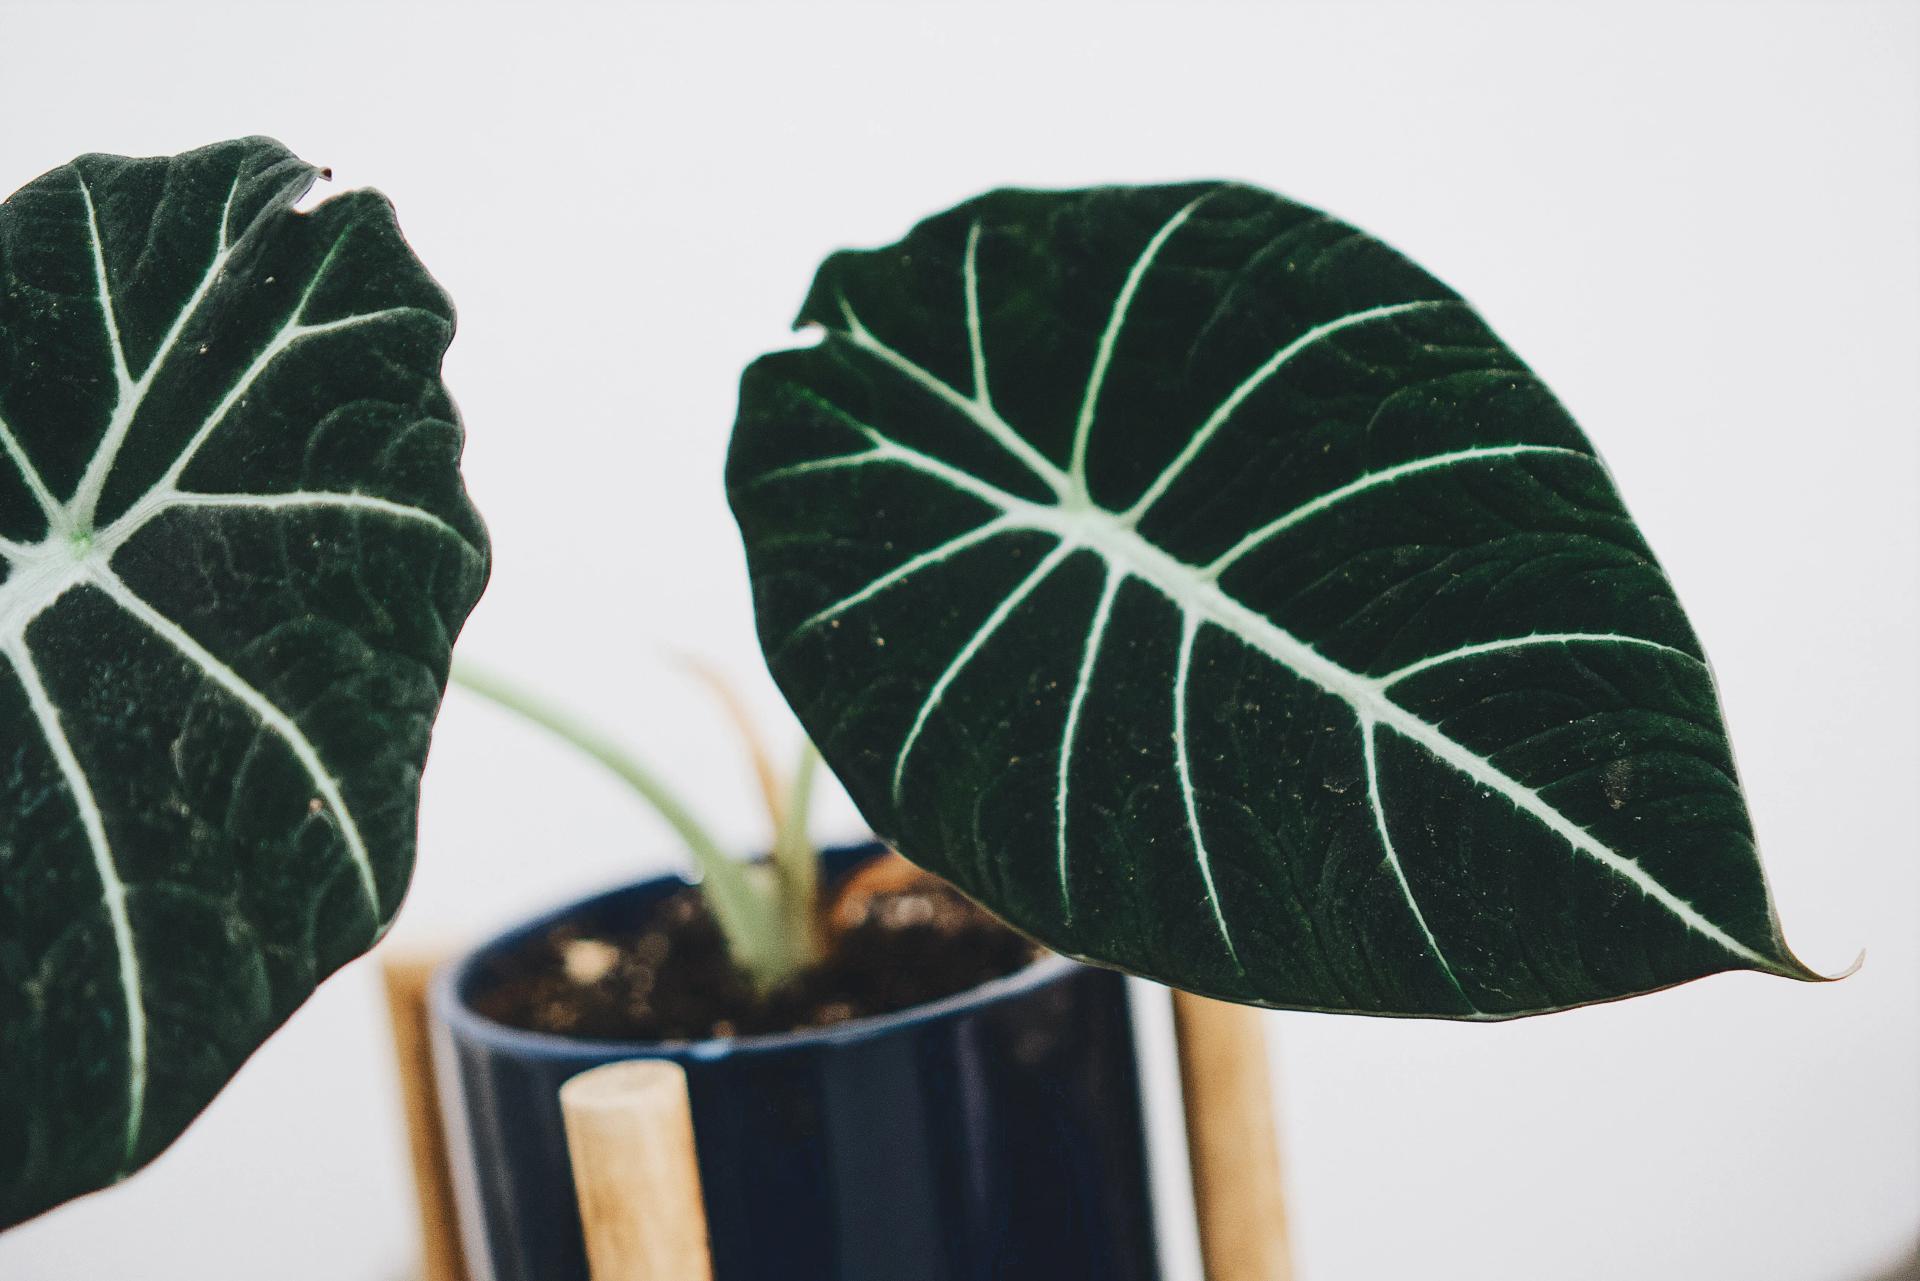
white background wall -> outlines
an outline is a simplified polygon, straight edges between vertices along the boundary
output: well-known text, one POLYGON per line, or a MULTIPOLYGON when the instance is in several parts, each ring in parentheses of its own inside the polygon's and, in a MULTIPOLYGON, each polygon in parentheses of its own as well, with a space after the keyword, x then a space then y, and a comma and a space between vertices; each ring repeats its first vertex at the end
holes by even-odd
MULTIPOLYGON (((755 652, 740 553, 718 480, 740 366, 784 335, 816 261, 834 246, 890 241, 918 217, 988 186, 1237 176, 1324 206, 1389 239, 1466 293, 1571 406, 1605 453, 1713 653, 1782 915, 1802 956, 1836 970, 1866 946, 1866 968, 1831 988, 1731 975, 1629 1003, 1490 1028, 1273 1015, 1303 1280, 1681 1278, 1843 1281, 1893 1262, 1920 1226, 1920 888, 1916 488, 1920 478, 1920 7, 1910 4, 1198 4, 670 4, 0 3, 0 192, 89 149, 150 154, 259 131, 394 197, 417 249, 458 300, 463 324, 446 369, 471 431, 468 478, 496 539, 497 571, 464 647, 619 722, 743 850, 764 838, 746 774, 708 702, 668 662, 673 649, 701 652, 738 678, 784 742, 795 736, 755 652)), ((411 1268, 409 1191, 375 978, 361 963, 329 983, 172 1152, 133 1182, 0 1237, 0 1278, 390 1280, 411 1268)), ((427 778, 419 877, 401 932, 470 935, 564 896, 673 864, 672 840, 616 784, 457 693, 444 714, 427 778)), ((822 836, 857 830, 842 801, 825 808, 822 836)))

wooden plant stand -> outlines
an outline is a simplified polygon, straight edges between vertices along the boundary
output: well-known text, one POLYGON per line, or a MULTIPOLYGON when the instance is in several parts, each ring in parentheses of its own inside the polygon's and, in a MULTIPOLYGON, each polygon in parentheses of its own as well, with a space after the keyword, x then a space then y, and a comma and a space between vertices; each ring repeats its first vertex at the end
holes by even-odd
MULTIPOLYGON (((712 1281, 707 1236, 684 1073, 676 1064, 654 1060, 611 1064, 576 1075, 560 1091, 588 1257, 595 1281, 712 1281)), ((1173 1010, 1200 1247, 1206 1281, 1292 1281, 1275 1113, 1261 1011, 1174 991, 1173 1010)), ((426 1281, 468 1281, 453 1211, 445 1144, 433 1081, 424 991, 440 956, 389 948, 381 952, 419 1199, 426 1281)))

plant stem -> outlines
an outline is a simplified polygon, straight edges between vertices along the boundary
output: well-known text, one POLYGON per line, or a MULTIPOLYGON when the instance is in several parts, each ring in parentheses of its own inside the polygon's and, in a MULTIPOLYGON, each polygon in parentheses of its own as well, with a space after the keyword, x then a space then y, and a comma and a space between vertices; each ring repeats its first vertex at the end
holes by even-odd
POLYGON ((782 887, 781 898, 787 936, 799 944, 806 964, 819 958, 822 944, 818 895, 818 854, 807 834, 810 806, 820 755, 810 740, 804 741, 775 835, 771 856, 774 871, 782 887))
POLYGON ((712 692, 733 725, 747 753, 761 791, 771 827, 777 832, 782 826, 782 801, 777 777, 764 741, 737 690, 714 666, 691 654, 678 653, 677 662, 712 692))
POLYGON ((699 871, 701 887, 735 961, 764 991, 795 971, 795 940, 788 938, 781 879, 728 856, 669 786, 617 742, 589 723, 513 681, 457 659, 451 673, 454 682, 544 728, 600 763, 621 779, 664 819, 685 843, 699 871))

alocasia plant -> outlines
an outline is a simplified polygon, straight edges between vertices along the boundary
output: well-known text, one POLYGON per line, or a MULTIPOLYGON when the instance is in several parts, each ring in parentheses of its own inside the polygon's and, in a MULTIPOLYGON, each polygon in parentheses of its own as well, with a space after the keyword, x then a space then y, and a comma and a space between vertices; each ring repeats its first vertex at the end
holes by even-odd
POLYGON ((1812 979, 1781 940, 1701 644, 1590 444, 1549 391, 1451 290, 1380 242, 1316 211, 1244 185, 1193 185, 1063 192, 997 191, 928 220, 888 249, 837 254, 823 266, 798 319, 823 341, 761 358, 745 375, 727 482, 749 553, 761 638, 776 679, 877 832, 1054 948, 1224 998, 1283 1007, 1474 1019, 1508 1018, 1639 993, 1736 967, 1812 979))
POLYGON ((411 873, 420 774, 456 634, 487 580, 487 540, 459 479, 462 432, 439 375, 454 319, 446 297, 409 251, 382 196, 357 190, 298 213, 293 206, 321 173, 274 142, 251 138, 160 160, 87 155, 32 182, 0 207, 0 725, 0 1226, 128 1174, 165 1147, 320 980, 375 942, 396 911, 411 873))

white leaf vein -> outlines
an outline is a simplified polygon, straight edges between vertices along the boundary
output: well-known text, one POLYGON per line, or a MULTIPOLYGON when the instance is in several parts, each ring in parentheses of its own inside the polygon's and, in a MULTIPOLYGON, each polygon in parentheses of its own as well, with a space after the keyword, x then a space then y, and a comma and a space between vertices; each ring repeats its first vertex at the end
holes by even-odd
POLYGON ((50 492, 38 470, 32 463, 15 433, 4 418, 0 418, 0 445, 18 470, 29 491, 49 523, 50 528, 58 524, 63 514, 61 505, 50 492))
POLYGON ((1415 923, 1425 940, 1444 977, 1473 1013, 1482 1013, 1466 992, 1440 945, 1414 895, 1392 839, 1378 774, 1376 728, 1374 721, 1363 719, 1360 724, 1369 802, 1385 861, 1388 865, 1415 923))
POLYGON ((382 918, 382 904, 375 871, 356 823, 335 780, 322 761, 315 746, 293 719, 190 635, 184 628, 139 596, 111 572, 99 572, 88 580, 108 597, 249 710, 255 718, 281 738, 295 756, 312 783, 328 814, 337 824, 377 926, 382 918))
POLYGON ((949 687, 1015 610, 1074 548, 1062 541, 1053 548, 1009 594, 1001 600, 982 625, 971 635, 935 682, 919 708, 896 759, 892 783, 893 796, 897 804, 901 798, 905 772, 911 754, 932 714, 938 709, 949 687))
POLYGON ((993 412, 982 328, 977 260, 982 228, 977 221, 970 226, 963 263, 964 287, 969 345, 974 388, 972 399, 989 412, 993 412))
POLYGON ((117 383, 123 397, 133 384, 119 328, 104 255, 104 245, 92 192, 84 176, 76 168, 74 175, 85 208, 90 252, 96 287, 96 297, 117 383))
POLYGON ((881 340, 862 323, 849 302, 842 297, 840 304, 849 340, 858 348, 875 356, 936 397, 959 411, 1011 455, 1022 463, 1057 495, 1066 495, 1068 487, 1066 479, 1059 469, 1007 423, 991 405, 979 397, 966 395, 881 340))
POLYGON ((1115 599, 1125 578, 1107 564, 1101 594, 1096 604, 1085 642, 1081 662, 1063 728, 1056 789, 1057 825, 1057 872, 1065 918, 1071 924, 1073 911, 1069 874, 1068 822, 1072 756, 1079 722, 1096 669, 1101 648, 1115 599))
POLYGON ((1422 472, 1477 461, 1538 454, 1569 456, 1576 459, 1591 460, 1591 455, 1566 447, 1526 444, 1512 444, 1469 448, 1427 456, 1396 464, 1368 474, 1310 499, 1246 535, 1207 566, 1204 572, 1217 577, 1246 555, 1279 534, 1350 497, 1422 472))
POLYGON ((1139 287, 1162 248, 1211 194, 1211 190, 1179 209, 1155 232, 1131 267, 1121 287, 1098 345, 1078 414, 1072 448, 1069 477, 1075 495, 1084 500, 1087 495, 1086 460, 1088 447, 1099 400, 1113 352, 1139 287))
POLYGON ((15 636, 0 644, 22 685, 45 742, 53 756, 79 818, 102 889, 102 899, 114 945, 127 1035, 127 1115, 123 1129, 121 1167, 131 1167, 143 1123, 149 1044, 144 992, 135 938, 127 908, 127 887, 120 875, 96 797, 66 733, 58 711, 47 692, 24 638, 15 636))
POLYGON ((207 493, 192 491, 178 491, 171 496, 163 510, 190 509, 235 509, 272 511, 292 508, 325 509, 330 508, 370 512, 428 526, 455 540, 461 547, 475 555, 480 553, 466 537, 442 518, 421 508, 372 495, 347 492, 313 491, 288 491, 273 493, 207 493))
POLYGON ((912 557, 874 579, 861 589, 816 612, 795 628, 792 637, 796 639, 809 633, 851 609, 922 571, 990 538, 1014 528, 1014 523, 1003 516, 987 521, 912 557))
POLYGON ((1223 943, 1232 962, 1244 975, 1244 969, 1225 919, 1202 829, 1193 779, 1187 730, 1188 681, 1196 639, 1202 620, 1197 614, 1184 614, 1173 689, 1173 702, 1175 762, 1187 825, 1195 859, 1205 893, 1223 943))
POLYGON ((1124 518, 1130 523, 1138 523, 1184 472, 1232 417, 1243 403, 1303 351, 1344 330, 1415 311, 1450 305, 1447 300, 1419 300, 1367 308, 1315 325, 1277 350, 1272 356, 1232 390, 1191 435, 1180 451, 1127 511, 1124 518))
POLYGON ((1471 644, 1412 662, 1376 679, 1383 689, 1420 673, 1445 664, 1482 655, 1537 646, 1585 644, 1615 645, 1652 650, 1680 658, 1698 667, 1705 668, 1704 660, 1683 649, 1629 634, 1576 632, 1536 633, 1471 644))
POLYGON ((69 523, 78 530, 91 528, 101 494, 132 425, 156 377, 165 366, 187 325, 198 311, 203 300, 224 271, 234 249, 227 240, 227 225, 238 184, 237 175, 223 205, 221 228, 214 256, 170 325, 149 363, 137 380, 129 377, 117 330, 112 324, 113 306, 96 227, 93 234, 102 313, 108 318, 117 368, 121 376, 116 401, 103 436, 87 466, 69 507, 69 523))

